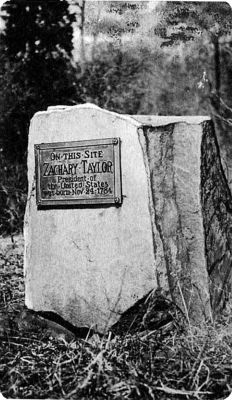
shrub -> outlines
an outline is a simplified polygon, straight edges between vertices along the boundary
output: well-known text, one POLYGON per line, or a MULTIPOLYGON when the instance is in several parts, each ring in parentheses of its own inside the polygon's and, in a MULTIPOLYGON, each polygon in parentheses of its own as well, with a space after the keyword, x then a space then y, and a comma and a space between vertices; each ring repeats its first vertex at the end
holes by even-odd
POLYGON ((0 162, 0 172, 1 170, 0 179, 0 235, 6 235, 10 234, 13 238, 13 234, 21 232, 23 227, 23 221, 26 201, 27 181, 26 172, 26 168, 25 164, 11 163, 5 159, 5 157, 1 153, 0 162))

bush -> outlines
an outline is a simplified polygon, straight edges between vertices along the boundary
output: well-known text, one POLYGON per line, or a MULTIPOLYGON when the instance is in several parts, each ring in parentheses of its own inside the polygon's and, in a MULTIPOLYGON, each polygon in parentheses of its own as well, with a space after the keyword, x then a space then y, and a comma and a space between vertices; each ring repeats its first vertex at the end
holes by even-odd
POLYGON ((13 234, 21 232, 23 227, 23 221, 26 202, 27 193, 27 185, 26 168, 25 164, 11 163, 4 158, 3 154, 1 154, 0 161, 0 210, 1 210, 0 217, 0 235, 6 235, 10 234, 12 236, 13 234))

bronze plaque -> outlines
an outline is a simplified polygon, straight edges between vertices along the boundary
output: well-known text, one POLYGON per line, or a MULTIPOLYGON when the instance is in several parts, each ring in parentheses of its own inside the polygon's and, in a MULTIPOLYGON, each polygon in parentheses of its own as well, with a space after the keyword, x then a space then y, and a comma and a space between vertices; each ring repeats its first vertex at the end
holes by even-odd
POLYGON ((121 204, 122 199, 121 188, 120 149, 120 138, 105 139, 55 143, 45 143, 35 145, 36 179, 36 184, 37 206, 69 205, 111 204, 121 204))

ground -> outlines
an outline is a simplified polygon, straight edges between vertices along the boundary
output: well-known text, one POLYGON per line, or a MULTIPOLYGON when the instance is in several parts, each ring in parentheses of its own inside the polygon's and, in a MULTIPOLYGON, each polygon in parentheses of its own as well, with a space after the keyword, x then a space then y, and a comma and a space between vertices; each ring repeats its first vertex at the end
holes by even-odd
POLYGON ((44 398, 55 399, 155 399, 163 400, 176 399, 205 399, 221 400, 226 398, 232 390, 232 324, 231 307, 227 309, 217 321, 204 327, 196 327, 170 322, 161 328, 116 334, 109 333, 104 338, 96 334, 84 338, 68 336, 63 332, 49 328, 32 317, 28 317, 24 305, 23 252, 23 239, 21 234, 15 237, 0 238, 0 341, 0 391, 4 397, 22 399, 44 398))

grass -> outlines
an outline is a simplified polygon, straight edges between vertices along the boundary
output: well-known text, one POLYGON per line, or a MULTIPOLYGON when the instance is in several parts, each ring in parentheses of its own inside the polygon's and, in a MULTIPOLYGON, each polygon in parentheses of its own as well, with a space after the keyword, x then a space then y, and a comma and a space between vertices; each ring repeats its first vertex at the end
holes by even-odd
POLYGON ((91 337, 83 339, 77 338, 68 342, 61 336, 53 337, 45 329, 19 325, 19 316, 23 306, 24 293, 23 276, 23 263, 22 259, 23 243, 21 236, 17 236, 14 244, 9 237, 0 240, 1 251, 0 259, 1 288, 0 307, 1 336, 0 359, 0 390, 5 398, 43 399, 155 399, 163 400, 176 399, 225 399, 232 390, 232 317, 229 310, 215 323, 205 328, 186 327, 184 331, 169 323, 170 329, 144 330, 134 334, 118 335, 113 336, 109 333, 104 338, 96 334, 91 337))

